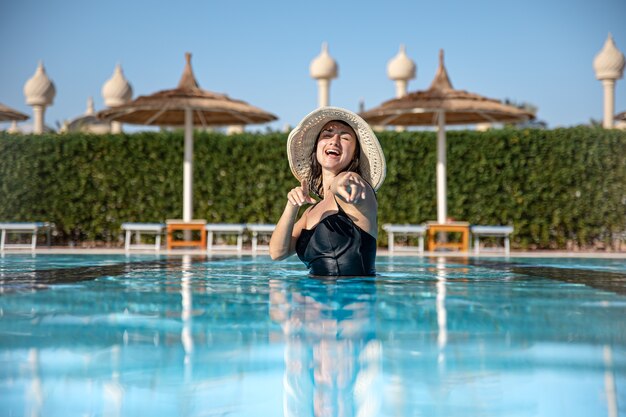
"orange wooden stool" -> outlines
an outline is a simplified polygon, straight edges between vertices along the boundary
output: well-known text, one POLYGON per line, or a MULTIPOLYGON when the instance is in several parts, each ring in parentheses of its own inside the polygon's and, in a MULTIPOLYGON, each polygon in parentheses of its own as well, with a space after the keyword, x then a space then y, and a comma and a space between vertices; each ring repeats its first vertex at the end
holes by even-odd
POLYGON ((185 221, 178 219, 171 219, 166 221, 167 227, 167 249, 169 250, 175 247, 196 247, 204 250, 206 247, 206 232, 205 230, 206 220, 193 220, 185 222, 185 221), (180 240, 174 240, 174 231, 198 231, 200 234, 200 240, 186 239, 180 240))
POLYGON ((469 251, 469 223, 465 222, 454 222, 442 224, 433 222, 427 222, 428 227, 427 231, 428 239, 428 251, 436 251, 438 248, 453 249, 466 252, 469 251), (441 232, 448 233, 461 233, 461 238, 460 242, 443 242, 437 241, 436 234, 441 232))

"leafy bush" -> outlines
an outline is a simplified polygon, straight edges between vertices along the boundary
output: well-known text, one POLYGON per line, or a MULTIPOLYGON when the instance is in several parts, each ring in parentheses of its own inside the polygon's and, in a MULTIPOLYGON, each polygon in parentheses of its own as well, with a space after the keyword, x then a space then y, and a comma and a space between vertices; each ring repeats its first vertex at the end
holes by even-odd
MULTIPOLYGON (((570 129, 536 130, 448 131, 448 212, 450 217, 476 224, 511 224, 515 226, 513 245, 519 248, 568 248, 610 244, 612 239, 626 229, 626 132, 579 127, 570 129)), ((182 210, 183 133, 162 131, 115 135, 70 134, 37 136, 0 134, 0 221, 52 221, 56 226, 55 244, 97 241, 110 245, 118 245, 121 222, 161 222, 168 218, 180 218, 182 210)), ((225 135, 217 133, 195 132, 194 155, 194 217, 213 222, 276 222, 285 206, 287 192, 297 184, 288 167, 285 148, 287 136, 281 133, 225 135)), ((436 138, 433 132, 385 132, 378 133, 388 164, 387 180, 379 192, 379 223, 419 223, 436 219, 436 138)), ((381 232, 379 244, 386 245, 386 236, 381 232)))

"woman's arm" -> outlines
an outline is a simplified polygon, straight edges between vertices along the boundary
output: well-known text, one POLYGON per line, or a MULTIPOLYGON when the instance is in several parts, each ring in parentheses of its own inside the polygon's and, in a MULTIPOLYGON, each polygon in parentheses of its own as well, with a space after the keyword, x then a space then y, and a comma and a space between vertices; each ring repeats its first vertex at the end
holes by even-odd
POLYGON ((270 257, 274 260, 281 260, 287 258, 295 252, 295 248, 296 242, 300 234, 306 223, 306 216, 310 208, 306 210, 300 219, 296 223, 296 218, 300 207, 304 204, 311 204, 316 202, 309 196, 307 182, 302 182, 301 186, 291 190, 288 195, 288 201, 272 235, 269 246, 270 257))

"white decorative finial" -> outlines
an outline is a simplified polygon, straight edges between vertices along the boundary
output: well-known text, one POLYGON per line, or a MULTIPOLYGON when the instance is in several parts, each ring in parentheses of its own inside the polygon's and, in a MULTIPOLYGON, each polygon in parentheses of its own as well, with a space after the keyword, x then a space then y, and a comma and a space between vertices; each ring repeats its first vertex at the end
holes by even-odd
POLYGON ((623 77, 624 68, 626 64, 626 60, 623 53, 618 50, 611 34, 609 33, 602 50, 597 54, 593 62, 593 67, 595 71, 597 79, 602 81, 604 92, 604 107, 603 128, 613 128, 614 106, 615 82, 623 77))
POLYGON ((406 54, 406 49, 404 44, 401 44, 398 54, 388 62, 387 73, 389 78, 395 81, 396 87, 396 97, 399 98, 405 96, 408 90, 408 81, 416 77, 416 65, 406 54))
POLYGON ((111 78, 104 83, 101 92, 106 106, 111 107, 119 106, 128 102, 132 97, 133 92, 132 87, 124 75, 120 64, 117 64, 111 78))
POLYGON ((310 74, 312 78, 317 79, 326 79, 330 80, 338 77, 338 66, 336 62, 330 55, 328 51, 328 44, 323 41, 321 53, 317 57, 313 59, 310 65, 310 74))
POLYGON ((54 85, 47 75, 42 61, 40 61, 34 75, 25 83, 23 91, 26 99, 26 103, 33 107, 33 133, 38 134, 42 134, 45 126, 44 117, 46 107, 52 104, 56 94, 56 90, 54 85))
MULTIPOLYGON (((130 101, 133 93, 132 87, 124 75, 120 64, 118 63, 111 78, 106 81, 102 88, 101 92, 106 106, 111 107, 120 106, 130 101)), ((120 122, 114 121, 111 124, 111 133, 122 133, 122 126, 120 122)))
POLYGON ((95 113, 95 109, 93 97, 89 96, 87 100, 87 106, 85 114, 88 115, 94 115, 95 113))
POLYGON ((322 45, 322 52, 310 63, 310 73, 311 77, 317 80, 318 88, 318 106, 323 107, 328 106, 330 102, 330 83, 332 79, 337 78, 338 74, 338 65, 328 52, 328 46, 325 41, 322 45))
POLYGON ((616 45, 610 32, 601 51, 596 56, 593 62, 593 66, 596 74, 597 79, 601 80, 606 79, 611 79, 616 80, 622 78, 626 61, 624 55, 616 46, 616 45))
POLYGON ((29 105, 40 105, 47 106, 52 104, 56 93, 55 87, 53 83, 47 75, 42 61, 40 61, 34 75, 25 83, 23 92, 26 98, 26 103, 29 105))
POLYGON ((399 51, 388 63, 387 70, 388 77, 393 80, 405 80, 407 81, 416 77, 416 65, 407 55, 405 45, 401 43, 399 51))

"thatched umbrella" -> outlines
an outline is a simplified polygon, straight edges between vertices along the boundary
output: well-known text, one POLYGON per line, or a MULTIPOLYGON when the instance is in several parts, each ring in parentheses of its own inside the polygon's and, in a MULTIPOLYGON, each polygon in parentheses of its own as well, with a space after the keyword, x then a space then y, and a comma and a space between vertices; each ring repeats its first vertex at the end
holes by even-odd
POLYGON ((11 121, 21 121, 28 120, 29 116, 7 106, 1 103, 0 104, 0 122, 11 121))
POLYGON ((191 54, 187 52, 185 68, 177 88, 173 89, 160 91, 148 96, 141 96, 130 102, 99 112, 98 117, 111 121, 117 121, 131 124, 165 126, 184 126, 185 131, 184 136, 183 199, 183 221, 190 221, 193 217, 192 181, 193 163, 193 125, 200 125, 204 127, 213 126, 257 124, 269 122, 278 119, 274 115, 240 100, 231 99, 226 95, 207 91, 200 88, 194 76, 191 66, 191 54))
POLYGON ((387 101, 376 107, 360 114, 371 125, 424 126, 436 125, 438 131, 437 154, 437 223, 445 223, 447 218, 446 181, 446 143, 445 124, 462 125, 489 122, 518 122, 533 119, 535 115, 526 111, 480 95, 453 88, 444 65, 444 55, 442 49, 439 56, 439 67, 429 90, 412 92, 402 97, 387 101))

